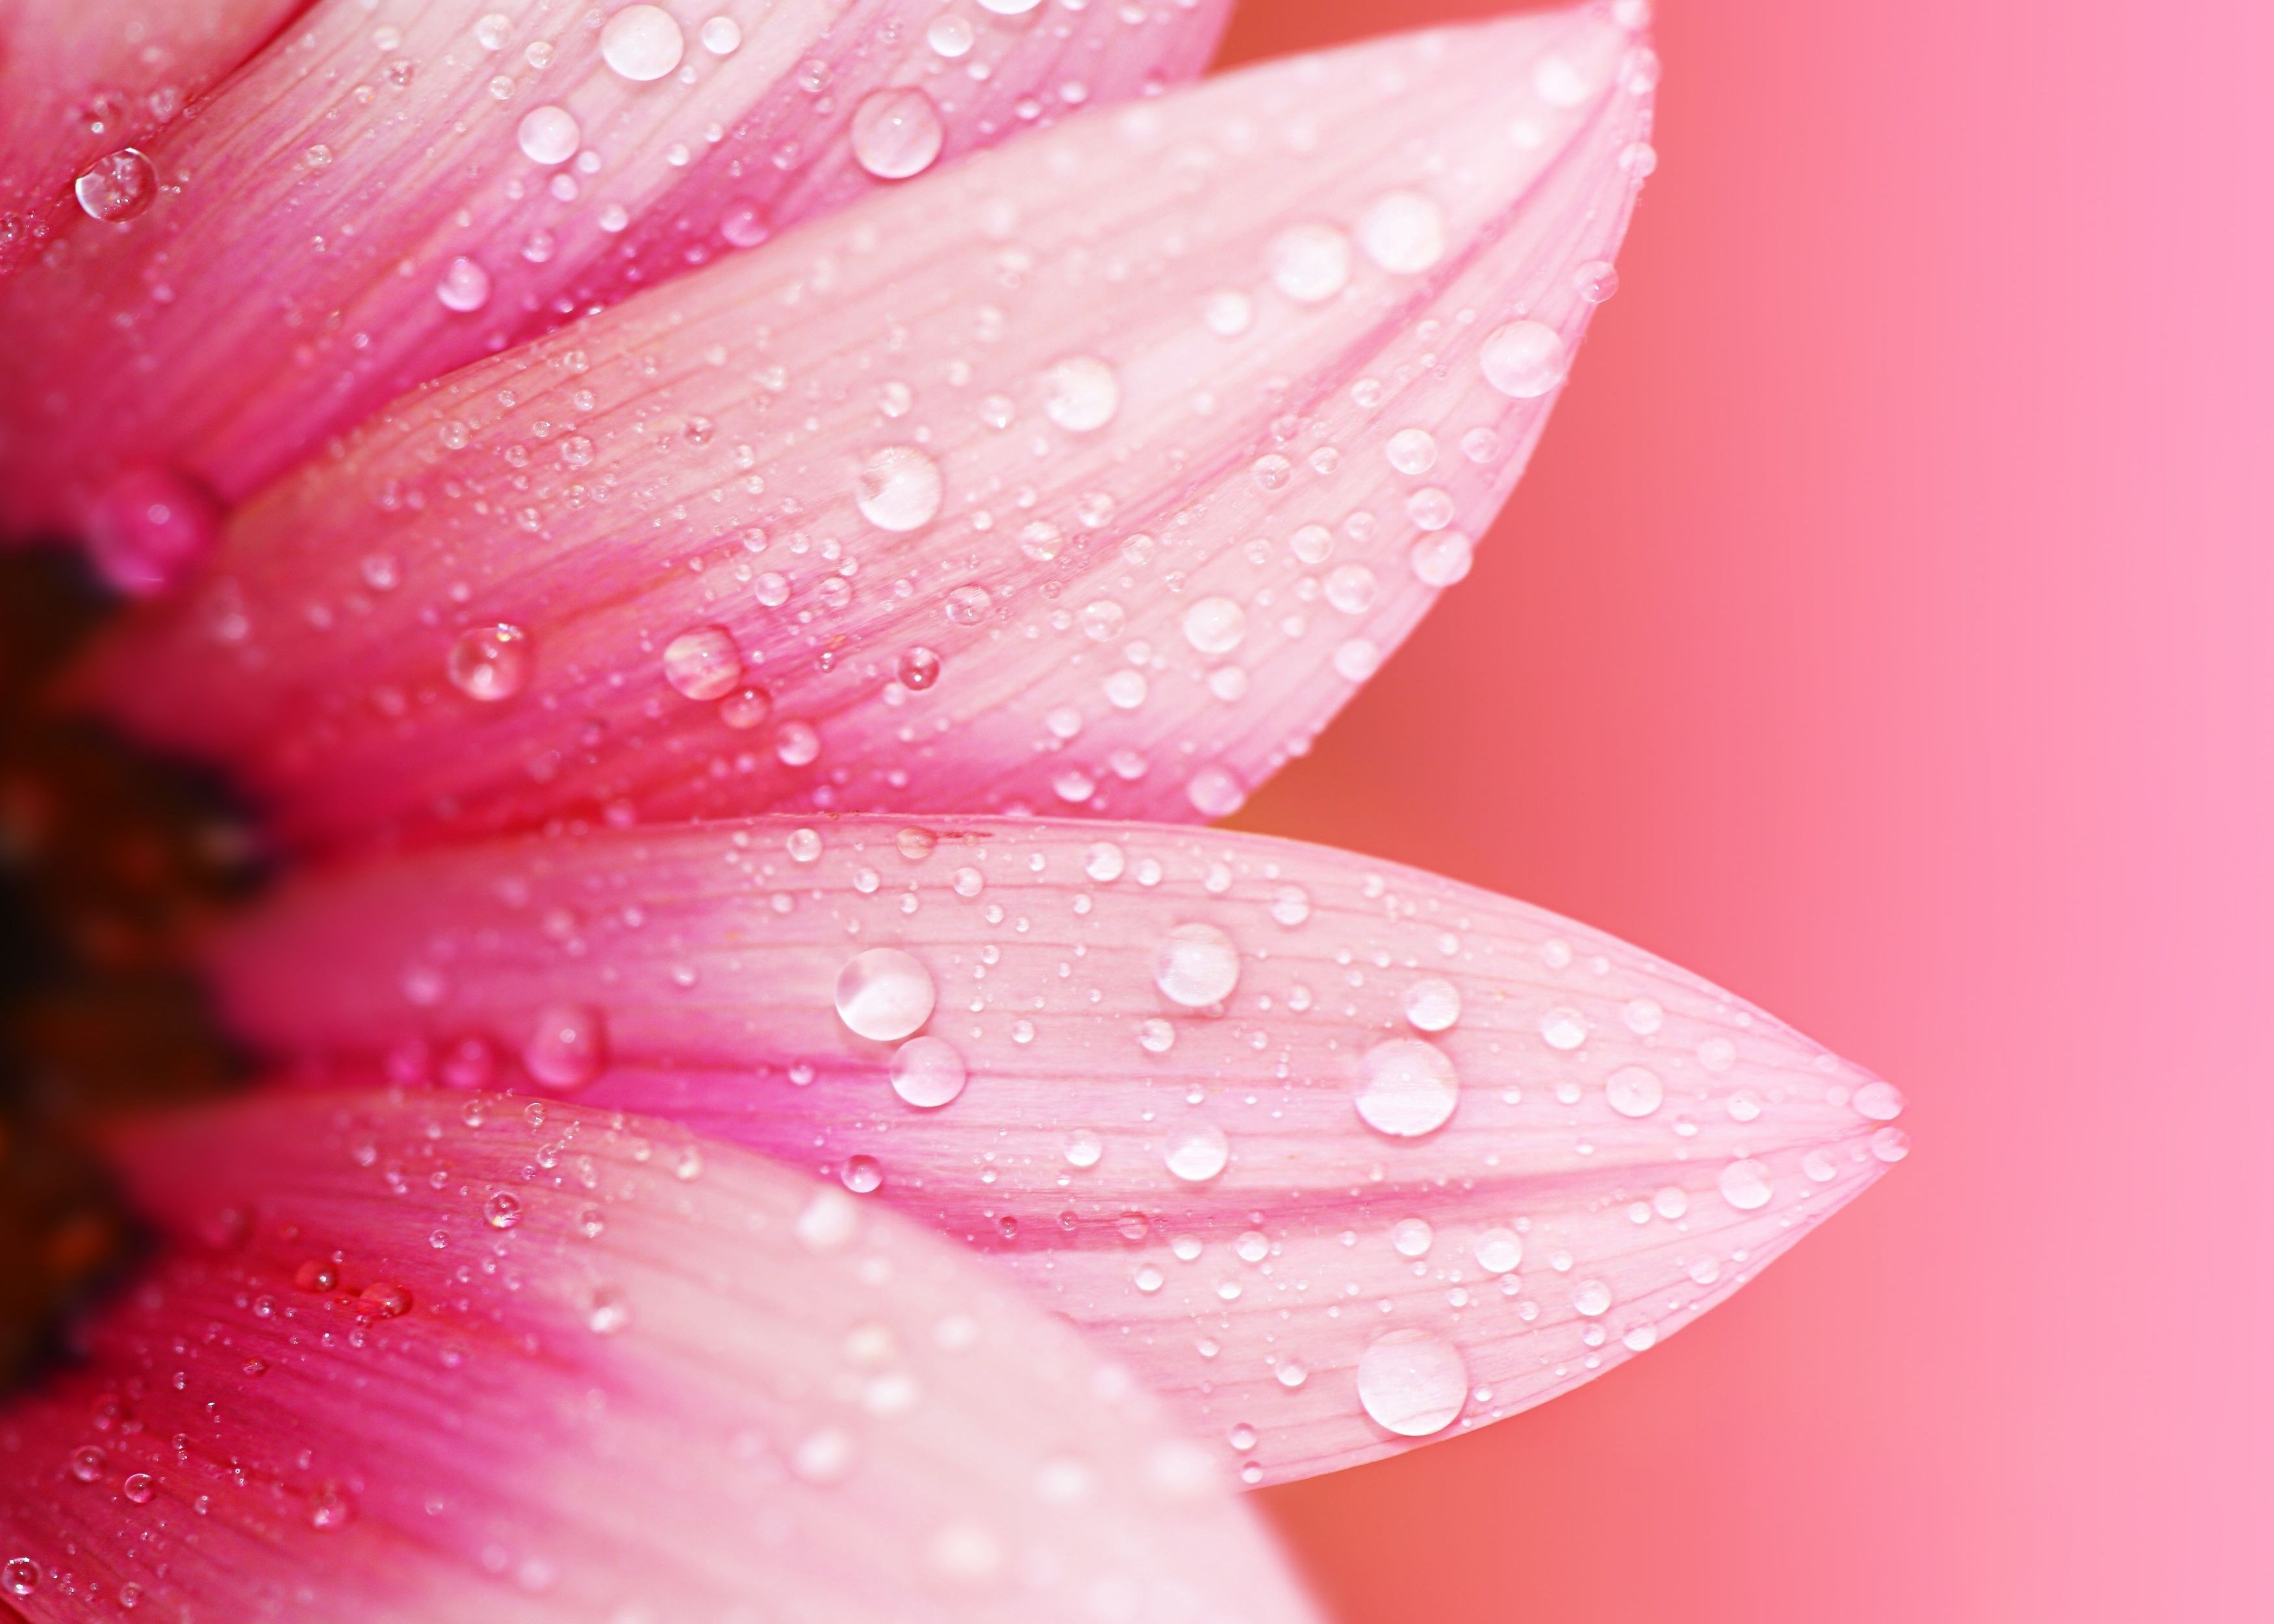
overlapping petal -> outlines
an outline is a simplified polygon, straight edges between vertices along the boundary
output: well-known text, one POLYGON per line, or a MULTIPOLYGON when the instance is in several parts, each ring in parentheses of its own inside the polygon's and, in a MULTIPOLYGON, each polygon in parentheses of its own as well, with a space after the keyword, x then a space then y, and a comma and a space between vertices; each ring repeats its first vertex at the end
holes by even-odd
POLYGON ((0 1614, 38 1623, 150 1617, 184 1624, 500 1621, 1154 1620, 1272 1624, 1309 1613, 1255 1523, 1226 1500, 1206 1452, 1163 1430, 1158 1405, 1003 1283, 900 1220, 731 1148, 577 1107, 469 1096, 271 1096, 146 1133, 129 1156, 139 1190, 178 1242, 176 1252, 97 1323, 83 1367, 0 1414, 0 1614))
MULTIPOLYGON (((77 214, 73 182, 103 157, 146 143, 252 53, 308 0, 13 0, 0 11, 0 278, 41 251, 64 220, 77 214)), ((107 176, 97 170, 89 184, 102 185, 107 176)))
POLYGON ((0 524, 75 526, 99 520, 112 481, 153 465, 233 502, 400 391, 829 208, 850 196, 1085 103, 1116 101, 1198 72, 1216 44, 1230 0, 1133 0, 1132 4, 942 6, 925 0, 315 0, 305 17, 187 121, 119 162, 125 179, 0 290, 0 524))
POLYGON ((1256 1482, 1314 1473, 1506 1415, 1567 1389, 1687 1324, 1861 1190, 1903 1152, 1896 1092, 1725 992, 1596 931, 1477 890, 1314 846, 1221 832, 1022 820, 771 819, 693 829, 524 838, 378 863, 298 883, 215 951, 222 1003, 241 1034, 320 1079, 389 1070, 402 1081, 511 1085, 668 1117, 840 1182, 979 1247, 1129 1362, 1256 1482))
POLYGON ((144 736, 230 763, 305 843, 529 825, 561 815, 645 821, 779 807, 1073 809, 1180 819, 1219 815, 1309 738, 1453 580, 1525 463, 1595 302, 1641 175, 1655 59, 1619 21, 1592 8, 1390 40, 1239 72, 1126 110, 1091 114, 915 182, 403 400, 240 511, 204 590, 143 620, 113 652, 105 699, 144 736))

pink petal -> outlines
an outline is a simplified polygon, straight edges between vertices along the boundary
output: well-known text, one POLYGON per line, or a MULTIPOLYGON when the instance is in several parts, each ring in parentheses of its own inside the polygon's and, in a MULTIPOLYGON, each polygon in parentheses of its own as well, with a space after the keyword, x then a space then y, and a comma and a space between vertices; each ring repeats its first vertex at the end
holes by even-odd
POLYGON ((1293 842, 1216 832, 1019 821, 853 818, 543 838, 376 863, 299 883, 216 955, 222 1000, 243 1034, 312 1072, 477 1082, 494 1076, 679 1121, 841 1180, 981 1248, 1132 1363, 1256 1482, 1315 1473, 1503 1416, 1557 1395, 1688 1323, 1868 1184, 1902 1152, 1896 1092, 1726 993, 1595 930, 1430 876, 1293 842))
POLYGON ((1207 1452, 1163 1432, 1155 1403, 1065 1331, 910 1225, 732 1148, 577 1108, 472 1097, 364 1095, 271 1097, 147 1132, 132 1152, 137 1182, 180 1248, 95 1324, 84 1365, 0 1416, 0 1614, 39 1621, 150 1618, 186 1624, 283 1620, 631 1624, 788 1618, 845 1620, 1063 1620, 1105 1605, 1145 1620, 1295 1621, 1309 1613, 1255 1523, 1227 1501, 1207 1452))
POLYGON ((998 149, 413 395, 241 512, 209 588, 136 628, 109 668, 109 702, 146 735, 236 767, 304 841, 530 824, 564 813, 648 820, 774 807, 1061 808, 1184 819, 1220 814, 1309 739, 1452 579, 1522 468, 1592 307, 1645 159, 1651 57, 1614 23, 1573 11, 1390 40, 1251 71, 998 149))
POLYGON ((964 11, 969 34, 933 34, 938 0, 672 0, 665 6, 582 0, 446 0, 375 10, 365 0, 318 0, 305 18, 186 123, 147 147, 156 190, 130 224, 80 217, 0 295, 0 525, 81 524, 112 479, 146 463, 169 468, 233 502, 399 392, 818 213, 937 155, 952 156, 1086 102, 1114 102, 1199 71, 1218 37, 1230 0, 964 11))
POLYGON ((11 0, 0 12, 0 278, 37 252, 63 222, 81 214, 73 196, 75 179, 107 156, 145 144, 253 51, 308 0, 11 0))

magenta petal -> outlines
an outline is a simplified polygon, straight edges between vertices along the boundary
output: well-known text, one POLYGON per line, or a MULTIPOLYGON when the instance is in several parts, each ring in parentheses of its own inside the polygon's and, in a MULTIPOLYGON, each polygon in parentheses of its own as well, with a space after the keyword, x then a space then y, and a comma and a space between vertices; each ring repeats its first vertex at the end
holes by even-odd
POLYGON ((109 666, 106 697, 141 733, 235 767, 303 842, 531 825, 562 814, 646 821, 776 808, 1065 808, 1181 820, 1219 815, 1309 739, 1452 581, 1524 465, 1596 300, 1648 154, 1650 52, 1594 12, 1563 12, 1390 40, 1253 70, 1000 147, 412 395, 240 512, 208 586, 132 629, 109 666))
POLYGON ((149 1132, 130 1156, 141 1195, 175 1238, 170 1255, 95 1323, 83 1365, 0 1414, 0 1616, 34 1620, 441 1624, 672 1624, 762 1619, 1035 1621, 1089 1617, 1271 1624, 1310 1616, 1299 1593, 1204 1449, 1169 1435, 1149 1395, 961 1254, 874 1207, 674 1127, 507 1099, 373 1094, 267 1098, 149 1132))
POLYGON ((0 291, 0 527, 77 526, 117 473, 138 463, 170 466, 234 502, 400 391, 832 207, 850 197, 1084 103, 1114 102, 1198 72, 1218 37, 1230 0, 1041 7, 1014 17, 979 9, 943 34, 938 0, 675 0, 662 6, 586 0, 435 0, 419 4, 317 0, 306 16, 177 128, 147 144, 136 196, 92 220, 73 208, 49 250, 0 291))
POLYGON ((1506 1415, 1562 1392, 1690 1322, 1875 1179, 1903 1150, 1896 1091, 1734 997, 1623 943, 1533 908, 1413 871, 1289 841, 1212 832, 1020 821, 853 819, 529 839, 426 854, 304 880, 219 948, 215 977, 237 1029, 267 1050, 329 1073, 464 1082, 498 1079, 676 1120, 840 1180, 980 1248, 1128 1361, 1256 1482, 1322 1471, 1506 1415))

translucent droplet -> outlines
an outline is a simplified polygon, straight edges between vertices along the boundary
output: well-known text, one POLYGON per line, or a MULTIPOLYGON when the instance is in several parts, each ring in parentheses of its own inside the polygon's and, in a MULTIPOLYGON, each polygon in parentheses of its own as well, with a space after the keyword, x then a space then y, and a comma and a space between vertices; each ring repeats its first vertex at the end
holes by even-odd
POLYGON ((1607 1312, 1612 1305, 1613 1295, 1608 1285, 1600 1280, 1588 1279, 1577 1282, 1572 1289, 1571 1301, 1574 1311, 1584 1317, 1595 1318, 1607 1312))
POLYGON ((1748 1212, 1767 1205, 1772 1197, 1773 1192, 1768 1169, 1758 1160, 1743 1159, 1727 1164, 1720 1172, 1718 1181, 1721 1195, 1734 1207, 1748 1212))
POLYGON ((1415 476, 1426 473, 1437 461, 1437 447, 1434 436, 1420 428, 1408 428, 1392 435, 1386 447, 1387 459, 1397 471, 1415 476))
POLYGON ((478 702, 495 703, 508 699, 523 688, 529 674, 532 652, 526 632, 510 624, 500 623, 469 628, 455 640, 446 666, 450 682, 461 692, 478 702))
POLYGON ((1226 338, 1235 337, 1246 331, 1253 320, 1253 304, 1246 294, 1235 289, 1221 289, 1208 295, 1201 304, 1201 319, 1204 326, 1214 335, 1226 338))
POLYGON ((510 1192, 500 1191, 490 1196, 484 1205, 484 1219, 489 1227, 500 1229, 508 1229, 517 1226, 523 1214, 523 1204, 518 1197, 510 1192))
POLYGON ((1416 274, 1429 269, 1440 261, 1445 251, 1443 213, 1431 198, 1412 191, 1395 191, 1378 198, 1360 216, 1357 229, 1358 241, 1370 259, 1385 270, 1400 274, 1416 274))
POLYGON ((1647 1068, 1631 1064, 1614 1071, 1606 1080, 1606 1097, 1613 1110, 1630 1118, 1645 1117, 1656 1111, 1663 1101, 1663 1088, 1660 1079, 1647 1068))
POLYGON ((1619 274, 1611 262, 1598 259, 1589 261, 1580 266, 1574 274, 1574 287, 1583 300, 1591 304, 1600 304, 1615 297, 1619 288, 1619 274))
POLYGON ((1324 594, 1330 606, 1341 613, 1354 615, 1365 613, 1374 604, 1378 590, 1378 582, 1373 571, 1365 565, 1353 563, 1339 566, 1329 574, 1323 584, 1324 594))
POLYGON ((1190 605, 1183 617, 1183 630, 1186 640, 1197 651, 1212 656, 1225 654, 1236 648, 1245 636, 1246 619, 1244 608, 1231 598, 1218 596, 1202 598, 1190 605))
POLYGON ((1458 1079, 1450 1062, 1435 1046, 1419 1039, 1397 1038, 1377 1044, 1362 1057, 1355 1105, 1368 1127, 1390 1137, 1416 1137, 1434 1132, 1449 1120, 1458 1101, 1458 1079))
POLYGON ((898 948, 870 948, 854 956, 841 970, 835 987, 836 1011, 847 1027, 859 1036, 878 1041, 897 1042, 916 1033, 932 1015, 937 996, 932 975, 921 961, 898 948))
POLYGON ((1523 1240, 1515 1231, 1503 1228, 1494 1228, 1481 1232, 1473 1242, 1473 1254, 1480 1267, 1490 1274, 1505 1275, 1517 1268, 1523 1258, 1523 1240))
POLYGON ((705 625, 683 631, 666 646, 663 657, 663 672, 671 687, 689 700, 704 701, 722 698, 740 686, 743 667, 741 655, 732 634, 721 626, 705 625))
POLYGON ((1433 1244, 1434 1235, 1432 1228, 1426 1220, 1415 1216, 1398 1221, 1392 1226, 1390 1236, 1393 1247, 1401 1256, 1410 1259, 1417 1259, 1427 1254, 1433 1244))
POLYGON ((1428 977, 1412 983, 1405 991, 1403 1006, 1405 1018, 1417 1030, 1436 1034, 1451 1028, 1459 1019, 1462 1002, 1457 989, 1442 978, 1428 977))
POLYGON ((1549 106, 1560 109, 1574 108, 1585 102, 1593 92, 1587 77, 1568 59, 1555 54, 1541 57, 1535 65, 1531 78, 1534 93, 1549 106))
POLYGON ((1500 327, 1487 336, 1480 351, 1480 368, 1487 382, 1498 392, 1513 398, 1528 399, 1546 395, 1563 380, 1568 365, 1565 342, 1555 329, 1536 320, 1522 320, 1500 327))
POLYGON ((782 723, 775 733, 774 749, 777 759, 787 766, 807 766, 818 758, 821 748, 818 733, 809 723, 792 719, 782 723))
POLYGON ((1235 990, 1240 973, 1239 952, 1230 936, 1213 925, 1193 922, 1175 926, 1156 950, 1153 965, 1154 981, 1164 996, 1183 1008, 1201 1009, 1221 1003, 1235 990))
POLYGON ((574 116, 560 106, 549 104, 531 109, 520 122, 516 137, 521 151, 532 162, 546 165, 558 165, 575 156, 581 141, 581 127, 574 116))
POLYGON ((1188 802, 1206 818, 1225 817, 1238 811, 1246 801, 1246 789, 1237 776, 1225 767, 1212 765, 1197 770, 1186 783, 1188 802))
POLYGON ((601 33, 601 53, 606 64, 618 76, 638 83, 661 79, 678 68, 684 54, 684 38, 678 22, 662 7, 649 3, 629 5, 610 17, 601 33))
POLYGON ((1883 1080, 1874 1079, 1858 1087, 1852 1097, 1853 1108, 1866 1119, 1877 1122, 1892 1122, 1901 1114, 1904 1103, 1901 1094, 1894 1086, 1883 1080))
POLYGON ((890 1069, 891 1086, 903 1101, 921 1109, 936 1109, 952 1102, 964 1089, 968 1074, 961 1056, 949 1042, 937 1037, 920 1036, 909 1039, 894 1052, 890 1069))
POLYGON ((106 582, 133 597, 154 595, 179 583, 215 550, 221 535, 221 508, 202 485, 169 470, 145 469, 124 474, 105 489, 87 520, 87 546, 106 582))
POLYGON ((872 452, 863 462, 856 482, 856 499, 860 512, 872 523, 887 531, 904 532, 919 529, 937 515, 942 503, 943 484, 939 468, 927 454, 915 447, 895 446, 872 452))
POLYGON ((1083 1129, 1069 1134, 1065 1147, 1065 1158, 1069 1165, 1077 1169, 1085 1169, 1096 1166, 1103 1158, 1103 1142, 1099 1134, 1083 1129))
POLYGON ((130 147, 101 157, 76 177, 73 192, 81 209, 94 220, 113 223, 132 220, 147 212, 158 194, 157 173, 152 161, 139 150, 130 147))
POLYGON ((1172 1176, 1187 1183, 1202 1183, 1220 1176, 1229 1162, 1229 1140, 1222 1130, 1211 1124, 1187 1125, 1171 1132, 1164 1153, 1164 1163, 1172 1176))
POLYGON ((463 314, 480 310, 489 300, 492 286, 489 273, 475 260, 463 257, 452 259, 436 286, 436 299, 448 309, 463 314))
POLYGON ((982 9, 998 15, 1009 16, 1022 15, 1034 10, 1041 4, 1043 0, 978 0, 982 9))
POLYGON ((876 90, 862 99, 854 112, 849 139, 855 160, 865 171, 882 179, 900 179, 920 174, 936 161, 943 147, 944 129, 935 105, 920 88, 902 86, 876 90))
POLYGON ((581 1088, 596 1078, 606 1061, 605 1019, 599 1010, 584 1005, 560 1005, 540 1012, 532 1034, 523 1052, 523 1064, 533 1080, 548 1088, 561 1091, 581 1088))
POLYGON ((840 1171, 840 1181, 847 1191, 859 1195, 872 1194, 883 1186, 884 1181, 883 1169, 875 1158, 863 1154, 856 1154, 847 1158, 840 1171))
POLYGON ((905 650, 898 662, 897 677, 902 685, 912 691, 927 691, 937 683, 942 669, 942 659, 936 650, 919 645, 905 650))
POLYGON ((1585 1016, 1574 1009, 1560 1006, 1547 1011, 1540 1019, 1540 1029, 1542 1039, 1550 1048, 1562 1051, 1574 1050, 1585 1044, 1588 1035, 1588 1026, 1585 1016))
POLYGON ((615 1335, 628 1326, 631 1318, 629 1304, 618 1288, 604 1284, 594 1288, 586 1305, 585 1322, 589 1329, 599 1335, 615 1335))
POLYGON ((837 1253, 851 1245, 859 1234, 861 1223, 860 1207, 840 1190, 825 1187, 816 1191, 797 1219, 794 1231, 802 1246, 820 1256, 837 1253))
POLYGON ((156 1488, 154 1479, 147 1473, 133 1473, 124 1478, 121 1485, 122 1493, 132 1504, 147 1505, 155 1497, 156 1488))
POLYGON ((1358 1395, 1367 1415, 1385 1429, 1402 1437, 1425 1437, 1444 1430, 1459 1416, 1467 1397, 1467 1371, 1460 1353, 1448 1342, 1425 1331, 1410 1327, 1389 1332, 1371 1343, 1360 1357, 1357 1372, 1358 1395))
POLYGON ((939 56, 952 60, 960 59, 971 50, 975 37, 973 26, 968 19, 952 15, 943 15, 934 19, 927 29, 926 38, 928 45, 939 56))
POLYGON ((719 704, 719 716, 723 725, 739 731, 747 731, 761 726, 771 717, 772 706, 771 694, 763 688, 750 687, 728 694, 719 704))
POLYGON ((1274 237, 1269 248, 1269 274, 1274 285, 1289 298, 1306 304, 1322 303, 1341 292, 1349 281, 1352 256, 1350 242, 1342 231, 1325 223, 1313 222, 1287 227, 1274 237))
POLYGON ((1470 537, 1457 530, 1447 530, 1424 536, 1414 543, 1407 556, 1413 574, 1423 584, 1439 589, 1457 583, 1469 575, 1472 563, 1472 545, 1470 537))
POLYGON ((740 48, 743 37, 741 26, 733 18, 722 15, 712 17, 703 24, 699 33, 699 39, 704 49, 713 56, 723 57, 731 55, 740 48))
POLYGON ((1120 387, 1118 373, 1111 365, 1094 357, 1081 356, 1063 358, 1043 372, 1042 381, 1044 411, 1052 422, 1071 432, 1084 432, 1102 427, 1114 417, 1119 404, 1120 387))

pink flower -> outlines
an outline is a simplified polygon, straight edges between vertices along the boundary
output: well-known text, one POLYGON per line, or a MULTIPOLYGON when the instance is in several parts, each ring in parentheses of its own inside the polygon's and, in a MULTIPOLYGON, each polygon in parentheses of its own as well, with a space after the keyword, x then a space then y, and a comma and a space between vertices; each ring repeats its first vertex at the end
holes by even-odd
POLYGON ((222 766, 305 861, 203 952, 222 1017, 273 1079, 228 1108, 126 1131, 120 1166, 164 1244, 143 1280, 92 1322, 81 1365, 0 1417, 0 1616, 202 1619, 1287 1618, 1310 1605, 1229 1491, 1352 1464, 1524 1410, 1647 1349, 1721 1298, 1903 1155, 1896 1091, 1719 989, 1596 931, 1449 882, 1312 846, 1203 828, 1306 743, 1465 569, 1564 381, 1645 175, 1654 64, 1635 1, 1384 41, 1149 94, 1199 67, 1221 6, 852 4, 418 6, 325 0, 294 19, 246 5, 179 49, 207 99, 169 124, 146 92, 68 209, 53 162, 11 175, 17 260, 0 280, 0 517, 84 530, 114 582, 143 596, 77 685, 150 745, 222 766))

